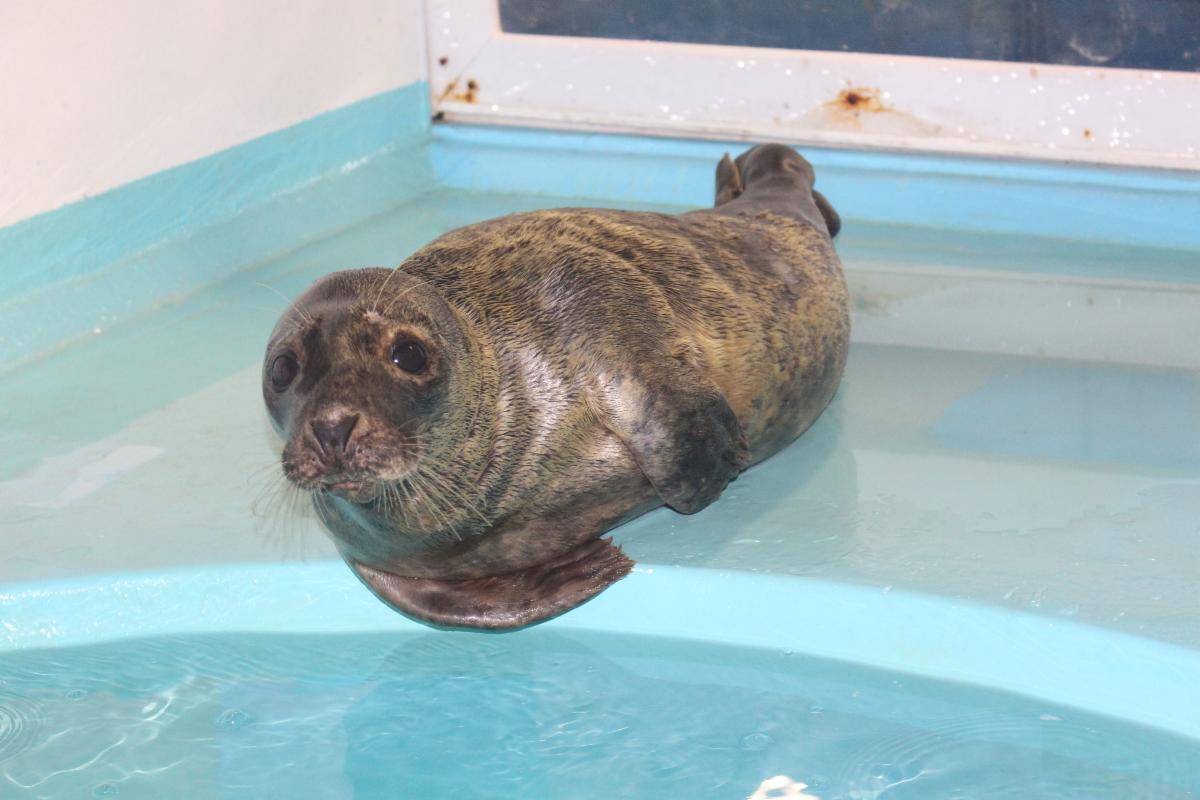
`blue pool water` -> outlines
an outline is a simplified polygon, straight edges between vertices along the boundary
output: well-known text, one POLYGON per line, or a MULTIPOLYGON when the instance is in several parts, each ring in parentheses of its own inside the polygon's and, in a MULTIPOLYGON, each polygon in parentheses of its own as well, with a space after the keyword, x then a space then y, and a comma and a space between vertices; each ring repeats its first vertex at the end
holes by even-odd
POLYGON ((1195 743, 1059 706, 784 652, 632 636, 536 630, 509 636, 461 636, 427 633, 328 636, 228 635, 135 639, 96 645, 5 654, 0 662, 0 797, 157 799, 166 796, 240 798, 745 798, 766 778, 785 773, 821 798, 946 800, 1026 797, 1171 800, 1200 796, 1200 772, 1195 743))
POLYGON ((315 520, 278 485, 278 441, 260 407, 259 366, 264 339, 286 302, 319 275, 341 267, 395 263, 444 230, 502 213, 564 204, 674 209, 706 202, 719 144, 442 129, 429 144, 393 150, 288 194, 272 195, 236 217, 152 247, 110 223, 115 259, 25 290, 42 274, 31 266, 0 301, 0 798, 747 797, 763 779, 785 774, 819 798, 1179 798, 1200 796, 1200 277, 1191 183, 1179 176, 1114 175, 1021 165, 979 180, 977 164, 924 162, 907 172, 896 155, 821 154, 817 172, 847 218, 838 244, 852 287, 854 337, 845 380, 831 408, 797 444, 740 477, 714 506, 690 517, 656 510, 613 533, 639 568, 596 600, 536 630, 500 637, 429 632, 386 611, 342 567, 315 520), (1111 198, 1140 200, 1126 213, 1109 209, 1111 198))

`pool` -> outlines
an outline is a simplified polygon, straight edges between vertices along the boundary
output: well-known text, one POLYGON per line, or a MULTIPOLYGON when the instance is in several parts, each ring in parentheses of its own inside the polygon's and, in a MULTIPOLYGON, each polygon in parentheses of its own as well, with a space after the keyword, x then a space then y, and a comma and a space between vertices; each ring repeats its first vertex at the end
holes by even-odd
POLYGON ((310 513, 277 482, 278 444, 258 400, 261 348, 286 299, 334 267, 395 263, 441 231, 499 214, 564 204, 676 209, 708 202, 711 165, 725 144, 444 126, 428 137, 393 148, 152 248, 133 249, 91 274, 9 290, 0 405, 0 797, 66 797, 748 797, 765 780, 782 774, 818 798, 1200 797, 1200 350, 1200 246, 1186 217, 1197 201, 1194 182, 1164 174, 955 162, 816 152, 818 182, 848 219, 838 246, 850 274, 855 334, 845 380, 834 404, 801 441, 739 478, 716 505, 690 518, 656 510, 614 533, 639 566, 628 580, 547 625, 505 636, 431 631, 386 611, 340 564, 310 513), (1094 211, 1160 189, 1126 230, 1094 211), (1027 210, 983 218, 988 207, 1034 184, 1027 210), (877 188, 906 195, 885 203, 877 188))

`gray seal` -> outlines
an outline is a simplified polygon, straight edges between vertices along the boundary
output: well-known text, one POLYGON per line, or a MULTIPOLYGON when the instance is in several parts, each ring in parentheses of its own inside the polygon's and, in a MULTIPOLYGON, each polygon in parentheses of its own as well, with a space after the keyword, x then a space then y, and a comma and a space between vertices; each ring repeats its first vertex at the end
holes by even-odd
POLYGON ((286 441, 281 462, 287 479, 308 491, 347 564, 381 600, 405 614, 439 627, 515 629, 556 615, 584 602, 628 573, 633 563, 602 533, 661 504, 689 514, 713 502, 742 469, 771 455, 803 433, 831 401, 844 369, 849 333, 845 279, 831 240, 841 226, 838 216, 814 187, 814 170, 805 159, 784 145, 769 143, 718 163, 716 207, 677 215, 593 209, 560 209, 510 215, 449 232, 414 254, 396 269, 370 268, 331 273, 315 282, 285 313, 270 336, 263 368, 263 394, 271 419, 286 441))

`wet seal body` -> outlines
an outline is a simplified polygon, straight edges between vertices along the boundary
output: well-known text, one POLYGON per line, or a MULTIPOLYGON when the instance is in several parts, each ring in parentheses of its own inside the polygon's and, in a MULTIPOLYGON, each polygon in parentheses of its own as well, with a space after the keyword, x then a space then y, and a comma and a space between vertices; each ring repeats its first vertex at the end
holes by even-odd
POLYGON ((334 273, 314 283, 277 324, 264 361, 263 394, 272 419, 287 440, 282 459, 287 478, 313 492, 316 508, 351 568, 380 599, 409 616, 441 626, 504 629, 536 623, 578 605, 628 573, 632 563, 601 533, 662 503, 687 514, 711 504, 740 470, 778 451, 805 431, 832 399, 843 371, 849 334, 845 280, 831 241, 841 222, 814 186, 809 162, 783 145, 762 145, 718 165, 716 207, 678 215, 566 208, 512 215, 448 232, 395 269, 363 269, 334 273))

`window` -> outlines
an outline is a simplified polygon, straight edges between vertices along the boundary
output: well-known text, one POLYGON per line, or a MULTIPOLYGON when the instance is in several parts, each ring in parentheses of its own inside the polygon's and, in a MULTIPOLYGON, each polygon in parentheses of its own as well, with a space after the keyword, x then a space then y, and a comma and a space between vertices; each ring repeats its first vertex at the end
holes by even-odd
POLYGON ((1200 139, 1190 121, 1200 117, 1200 0, 630 0, 427 0, 431 84, 436 109, 449 119, 740 140, 775 140, 810 146, 836 146, 1200 169, 1200 139))

